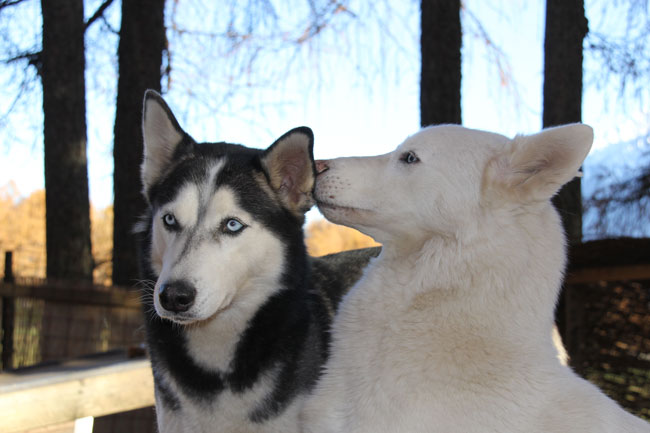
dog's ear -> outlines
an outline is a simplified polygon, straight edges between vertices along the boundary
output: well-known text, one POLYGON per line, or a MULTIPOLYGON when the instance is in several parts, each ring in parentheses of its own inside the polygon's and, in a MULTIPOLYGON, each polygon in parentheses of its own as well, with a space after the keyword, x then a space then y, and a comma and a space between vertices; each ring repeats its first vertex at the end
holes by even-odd
POLYGON ((563 126, 546 129, 536 134, 525 136, 518 136, 511 140, 506 149, 492 159, 488 165, 486 173, 487 179, 487 187, 516 200, 526 202, 531 202, 547 200, 551 197, 567 182, 579 175, 579 168, 590 150, 593 140, 593 129, 585 124, 571 124, 563 126))
POLYGON ((141 167, 141 178, 145 197, 149 198, 148 193, 150 189, 160 178, 171 163, 178 146, 183 142, 186 135, 163 98, 156 92, 152 90, 147 90, 144 97, 142 126, 144 142, 143 161, 141 167))
POLYGON ((307 127, 300 127, 291 130, 275 141, 264 153, 261 159, 262 166, 266 173, 272 188, 279 196, 285 207, 296 215, 301 216, 314 205, 313 192, 315 177, 315 169, 313 155, 313 145, 314 139, 312 130, 307 127))

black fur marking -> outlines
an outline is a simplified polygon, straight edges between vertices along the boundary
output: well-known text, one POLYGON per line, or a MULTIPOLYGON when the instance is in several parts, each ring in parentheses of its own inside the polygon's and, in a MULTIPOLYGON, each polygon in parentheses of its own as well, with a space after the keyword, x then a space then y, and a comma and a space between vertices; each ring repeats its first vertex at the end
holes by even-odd
POLYGON ((160 398, 162 402, 168 409, 173 411, 177 411, 181 409, 181 404, 179 399, 160 375, 156 373, 156 371, 154 368, 153 375, 154 373, 155 391, 156 395, 160 398))
MULTIPOLYGON (((295 322, 278 343, 277 350, 284 352, 277 355, 284 361, 280 368, 274 389, 250 415, 251 420, 259 423, 271 418, 281 412, 297 395, 310 389, 314 386, 320 374, 320 367, 326 359, 329 342, 329 335, 323 325, 328 323, 327 311, 323 306, 321 300, 310 294, 308 310, 304 310, 303 316, 294 310, 276 312, 292 315, 295 322)), ((283 305, 281 311, 292 307, 291 303, 283 305)), ((293 307, 305 308, 303 301, 293 307)))
POLYGON ((198 365, 189 355, 185 338, 182 328, 170 321, 156 317, 149 318, 147 325, 149 347, 152 363, 160 365, 165 370, 169 371, 170 375, 176 380, 185 393, 200 399, 209 397, 220 392, 224 389, 224 382, 222 373, 217 371, 209 371, 198 365))
POLYGON ((347 292, 362 276, 363 270, 371 259, 378 256, 381 251, 381 247, 370 247, 367 248, 342 252, 319 257, 311 258, 312 270, 312 280, 316 289, 327 299, 334 308, 334 312, 336 312, 341 300, 347 292))
POLYGON ((186 135, 181 145, 177 147, 173 158, 175 162, 160 179, 156 184, 152 185, 148 192, 149 201, 154 208, 173 200, 182 186, 189 182, 203 182, 208 174, 208 169, 219 159, 227 158, 228 162, 233 161, 249 161, 254 157, 262 154, 261 150, 248 148, 240 145, 222 142, 216 143, 197 143, 190 137, 186 135))

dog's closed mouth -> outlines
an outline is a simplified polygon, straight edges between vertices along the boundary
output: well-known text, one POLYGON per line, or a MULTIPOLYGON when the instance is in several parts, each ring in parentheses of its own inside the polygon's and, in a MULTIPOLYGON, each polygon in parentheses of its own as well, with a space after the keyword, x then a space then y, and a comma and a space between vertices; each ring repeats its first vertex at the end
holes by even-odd
POLYGON ((356 207, 337 204, 330 202, 325 201, 321 201, 317 199, 316 202, 317 206, 322 209, 323 208, 337 210, 349 211, 353 211, 358 212, 358 211, 367 212, 371 211, 368 209, 360 208, 356 207))
POLYGON ((179 325, 189 325, 196 322, 198 320, 197 319, 189 315, 185 315, 175 314, 177 315, 161 316, 163 319, 171 321, 179 325))

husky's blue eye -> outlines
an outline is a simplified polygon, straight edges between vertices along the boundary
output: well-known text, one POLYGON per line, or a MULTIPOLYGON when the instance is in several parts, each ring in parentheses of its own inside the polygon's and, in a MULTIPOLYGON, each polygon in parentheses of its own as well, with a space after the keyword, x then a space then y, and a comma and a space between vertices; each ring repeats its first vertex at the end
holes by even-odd
POLYGON ((163 216, 163 223, 169 228, 176 228, 178 225, 177 221, 174 215, 170 213, 168 213, 163 216))
POLYGON ((410 151, 402 155, 401 160, 402 161, 408 164, 412 164, 416 163, 420 161, 416 154, 414 152, 410 151))
POLYGON ((231 233, 235 233, 240 231, 245 227, 243 223, 242 223, 236 219, 232 218, 225 220, 224 230, 227 232, 231 233))

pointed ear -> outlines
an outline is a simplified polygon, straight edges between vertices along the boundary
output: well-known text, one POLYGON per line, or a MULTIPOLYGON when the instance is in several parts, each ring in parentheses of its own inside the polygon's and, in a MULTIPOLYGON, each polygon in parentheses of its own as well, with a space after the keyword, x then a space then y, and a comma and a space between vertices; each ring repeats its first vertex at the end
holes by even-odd
POLYGON ((518 201, 529 202, 548 200, 567 182, 579 175, 579 168, 590 150, 593 140, 593 129, 585 124, 571 124, 563 126, 546 129, 539 133, 527 136, 518 136, 511 140, 506 150, 502 151, 488 163, 486 174, 486 185, 489 190, 518 201))
POLYGON ((314 204, 313 193, 315 178, 315 171, 313 155, 313 145, 314 139, 312 130, 307 127, 300 127, 291 130, 274 142, 264 153, 261 159, 261 164, 267 175, 272 189, 278 194, 285 207, 298 216, 302 216, 314 204))
POLYGON ((171 163, 174 153, 186 135, 182 129, 168 106, 160 95, 152 90, 147 90, 144 97, 143 118, 144 155, 141 167, 141 176, 144 194, 148 199, 148 191, 159 179, 171 163))

